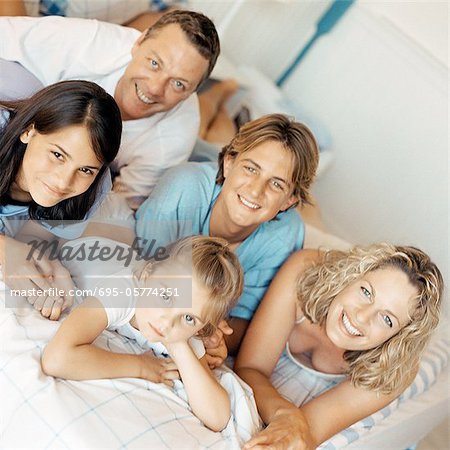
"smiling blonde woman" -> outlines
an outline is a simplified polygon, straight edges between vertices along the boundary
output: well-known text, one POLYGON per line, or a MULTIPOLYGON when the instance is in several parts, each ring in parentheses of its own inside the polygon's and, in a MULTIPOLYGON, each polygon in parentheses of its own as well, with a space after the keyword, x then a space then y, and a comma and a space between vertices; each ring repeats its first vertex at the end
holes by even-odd
POLYGON ((426 254, 414 247, 379 244, 368 247, 356 247, 348 252, 332 251, 322 254, 316 251, 301 251, 292 255, 274 279, 247 332, 236 361, 235 370, 254 390, 258 410, 267 427, 245 445, 245 449, 257 448, 261 445, 272 445, 276 448, 313 449, 333 435, 390 403, 413 381, 425 346, 438 323, 443 284, 441 272, 426 254), (299 366, 314 378, 330 381, 329 388, 298 408, 280 395, 270 382, 271 375, 283 351, 299 366))

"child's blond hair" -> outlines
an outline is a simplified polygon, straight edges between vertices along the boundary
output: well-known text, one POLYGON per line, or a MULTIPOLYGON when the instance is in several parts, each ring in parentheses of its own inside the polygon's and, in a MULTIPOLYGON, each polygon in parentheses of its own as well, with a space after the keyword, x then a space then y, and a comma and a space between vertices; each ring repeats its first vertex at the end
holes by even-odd
MULTIPOLYGON (((236 304, 243 291, 243 272, 238 258, 229 247, 228 242, 222 238, 203 236, 190 236, 174 242, 168 249, 169 258, 164 261, 176 261, 186 265, 187 269, 192 267, 192 275, 196 275, 198 282, 209 291, 209 299, 203 312, 204 326, 199 333, 203 338, 213 334, 221 320, 225 319, 230 311, 236 304)), ((155 263, 149 262, 143 270, 150 274, 155 267, 155 263)))

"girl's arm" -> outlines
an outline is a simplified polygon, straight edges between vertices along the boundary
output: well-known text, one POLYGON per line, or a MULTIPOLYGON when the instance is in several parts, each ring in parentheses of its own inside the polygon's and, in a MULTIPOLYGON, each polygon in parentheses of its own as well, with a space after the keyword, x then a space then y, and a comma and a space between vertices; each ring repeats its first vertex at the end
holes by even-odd
POLYGON ((176 364, 187 394, 190 405, 195 415, 209 428, 214 431, 222 431, 226 426, 230 417, 230 403, 228 395, 224 388, 220 384, 208 367, 206 355, 199 360, 194 353, 186 341, 164 344, 166 345, 170 355, 176 364))
POLYGON ((77 380, 128 377, 144 378, 154 382, 165 382, 171 384, 163 375, 168 371, 173 371, 176 367, 172 362, 156 358, 146 353, 138 355, 114 353, 97 347, 91 344, 107 327, 107 318, 105 310, 100 301, 90 296, 79 307, 73 310, 62 324, 53 338, 45 348, 41 361, 43 370, 48 375, 63 378, 77 380))
POLYGON ((283 398, 270 383, 270 377, 291 332, 296 313, 295 308, 296 281, 299 273, 313 261, 320 257, 320 253, 303 250, 291 256, 275 277, 253 319, 239 352, 235 367, 236 372, 253 388, 258 410, 267 428, 250 440, 243 448, 259 448, 258 445, 272 445, 277 448, 313 449, 332 436, 350 425, 380 409, 393 400, 399 393, 387 396, 353 387, 349 381, 345 381, 299 408, 283 398))

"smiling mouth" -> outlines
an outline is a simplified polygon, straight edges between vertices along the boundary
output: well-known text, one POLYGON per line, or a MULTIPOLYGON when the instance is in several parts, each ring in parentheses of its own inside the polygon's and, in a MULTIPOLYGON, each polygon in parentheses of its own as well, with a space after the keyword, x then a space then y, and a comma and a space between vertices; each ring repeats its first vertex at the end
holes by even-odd
POLYGON ((247 207, 254 210, 262 208, 261 207, 261 206, 255 203, 251 202, 242 196, 240 195, 238 195, 238 197, 241 203, 247 207))
POLYGON ((136 93, 139 99, 144 103, 148 105, 156 103, 156 102, 151 99, 144 94, 139 88, 135 82, 135 87, 136 93))
POLYGON ((357 328, 352 325, 348 317, 344 311, 342 314, 342 320, 344 327, 348 333, 354 336, 362 336, 363 334, 357 328))

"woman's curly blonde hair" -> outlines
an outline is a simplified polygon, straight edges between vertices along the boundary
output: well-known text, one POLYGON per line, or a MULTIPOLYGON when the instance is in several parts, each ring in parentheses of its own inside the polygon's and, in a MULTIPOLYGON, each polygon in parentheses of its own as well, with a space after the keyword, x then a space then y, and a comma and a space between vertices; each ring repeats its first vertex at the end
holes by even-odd
POLYGON ((357 246, 347 252, 333 250, 325 253, 321 262, 307 269, 300 277, 297 287, 297 298, 304 315, 312 322, 324 327, 330 305, 336 296, 351 283, 371 271, 388 267, 398 268, 406 274, 410 282, 418 290, 414 309, 410 317, 410 322, 395 335, 380 345, 370 350, 344 352, 344 359, 349 365, 348 374, 353 385, 387 394, 405 389, 414 379, 423 352, 432 332, 438 325, 443 286, 442 275, 437 267, 424 252, 414 247, 406 246, 397 246, 383 243, 365 247, 357 246))

